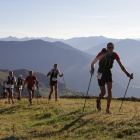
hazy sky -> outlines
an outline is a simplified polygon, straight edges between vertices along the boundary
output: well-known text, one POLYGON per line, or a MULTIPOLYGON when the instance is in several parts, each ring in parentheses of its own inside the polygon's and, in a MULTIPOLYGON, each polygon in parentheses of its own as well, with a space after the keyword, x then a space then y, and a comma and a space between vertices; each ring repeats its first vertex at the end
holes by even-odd
POLYGON ((91 36, 98 36, 102 35, 107 37, 116 38, 140 38, 140 0, 0 0, 0 38, 10 36, 14 36, 19 38, 26 37, 43 37, 64 38, 64 39, 68 38, 86 36, 84 37, 91 36))

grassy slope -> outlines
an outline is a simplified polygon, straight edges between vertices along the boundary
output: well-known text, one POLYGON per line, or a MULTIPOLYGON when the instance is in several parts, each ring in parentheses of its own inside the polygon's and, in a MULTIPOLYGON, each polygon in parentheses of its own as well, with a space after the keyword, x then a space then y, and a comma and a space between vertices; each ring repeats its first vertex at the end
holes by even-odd
POLYGON ((45 139, 43 140, 50 139, 50 140, 57 139, 65 139, 69 140, 74 139, 78 140, 89 139, 105 140, 112 139, 132 139, 140 137, 140 111, 139 113, 140 108, 138 102, 134 102, 124 101, 124 103, 121 112, 118 111, 121 104, 121 101, 112 100, 111 109, 113 112, 112 116, 105 113, 106 105, 106 100, 102 100, 102 112, 97 112, 95 103, 95 99, 87 99, 85 111, 83 115, 82 114, 83 105, 85 100, 83 99, 59 99, 58 103, 53 100, 49 102, 45 99, 39 99, 39 104, 37 104, 37 100, 34 98, 34 105, 30 106, 26 98, 21 101, 23 102, 16 102, 15 105, 4 105, 5 100, 0 100, 0 139, 4 140, 12 136, 13 132, 12 131, 13 123, 15 126, 15 135, 16 139, 33 139, 38 140, 45 139))

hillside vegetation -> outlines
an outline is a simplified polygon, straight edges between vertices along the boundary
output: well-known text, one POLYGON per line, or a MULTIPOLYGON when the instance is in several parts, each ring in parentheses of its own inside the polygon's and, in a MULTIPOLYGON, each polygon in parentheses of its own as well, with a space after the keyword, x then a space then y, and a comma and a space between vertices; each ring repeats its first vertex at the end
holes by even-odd
POLYGON ((140 107, 139 102, 125 101, 120 112, 119 111, 120 106, 122 101, 113 100, 111 104, 111 111, 113 112, 112 116, 105 113, 106 105, 106 100, 102 99, 102 111, 98 112, 96 109, 95 99, 87 99, 86 106, 84 113, 82 114, 83 107, 85 100, 83 99, 60 99, 56 103, 53 98, 49 103, 47 99, 38 99, 38 104, 36 99, 33 100, 34 105, 30 106, 27 99, 22 99, 22 102, 17 101, 14 105, 4 104, 5 100, 0 100, 0 139, 4 140, 12 138, 13 134, 15 140, 21 139, 32 140, 32 139, 37 140, 51 140, 55 139, 60 140, 66 139, 67 140, 81 140, 94 139, 98 140, 119 139, 136 139, 140 138, 140 111, 139 113, 140 107))

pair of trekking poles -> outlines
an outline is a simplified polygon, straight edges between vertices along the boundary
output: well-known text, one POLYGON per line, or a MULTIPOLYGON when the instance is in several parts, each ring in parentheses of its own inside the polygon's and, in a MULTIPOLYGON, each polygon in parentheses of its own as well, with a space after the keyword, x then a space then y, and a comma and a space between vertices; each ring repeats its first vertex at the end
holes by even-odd
MULTIPOLYGON (((83 113, 82 111, 83 114, 85 108, 87 96, 88 96, 89 89, 92 77, 92 73, 90 79, 90 80, 87 92, 84 105, 83 109, 83 113)), ((124 95, 124 100, 126 95, 131 79, 130 78, 129 81, 124 95)), ((119 111, 121 110, 123 102, 123 101, 122 99, 122 103, 120 108, 119 111)), ((134 73, 130 74, 133 75, 133 74, 134 73)))

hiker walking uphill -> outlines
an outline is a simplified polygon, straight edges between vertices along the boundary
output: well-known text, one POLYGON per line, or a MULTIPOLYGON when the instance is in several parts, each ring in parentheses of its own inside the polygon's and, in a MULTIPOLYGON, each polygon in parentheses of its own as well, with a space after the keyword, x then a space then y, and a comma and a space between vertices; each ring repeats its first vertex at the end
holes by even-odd
POLYGON ((61 78, 64 74, 63 73, 61 74, 59 70, 56 68, 58 67, 57 64, 54 64, 54 69, 53 69, 47 74, 47 78, 50 74, 50 90, 49 101, 51 98, 51 96, 53 92, 54 87, 55 85, 55 101, 57 101, 58 93, 58 79, 57 81, 58 74, 61 78))
POLYGON ((95 64, 99 59, 99 66, 97 78, 98 78, 98 85, 100 86, 101 94, 100 92, 99 97, 96 102, 97 102, 97 109, 100 110, 101 110, 101 101, 102 97, 106 94, 106 91, 105 84, 107 84, 108 93, 107 102, 107 106, 106 113, 107 113, 111 114, 110 110, 109 110, 112 97, 112 84, 113 82, 112 77, 111 68, 113 68, 113 66, 114 60, 115 58, 123 72, 131 79, 133 79, 133 75, 130 75, 125 68, 121 62, 119 57, 117 53, 113 52, 115 45, 112 43, 108 43, 107 46, 107 51, 105 48, 103 49, 102 50, 93 61, 91 64, 91 74, 94 74, 94 70, 95 64))
MULTIPOLYGON (((24 87, 27 82, 27 87, 29 94, 29 101, 31 105, 33 104, 32 100, 34 96, 35 92, 35 87, 36 89, 35 84, 38 85, 38 81, 36 76, 34 74, 33 76, 33 71, 31 71, 30 70, 29 75, 26 79, 23 86, 23 91, 24 89, 24 87)), ((37 87, 38 89, 38 86, 37 87)))
POLYGON ((11 99, 13 104, 14 104, 13 95, 14 83, 16 86, 16 79, 13 75, 13 73, 11 70, 9 73, 9 76, 5 78, 7 79, 4 80, 3 87, 4 85, 3 89, 5 89, 5 83, 6 85, 6 90, 7 90, 9 94, 8 99, 8 103, 10 104, 11 103, 10 100, 11 99))
POLYGON ((17 80, 17 89, 18 95, 17 100, 21 100, 21 94, 23 82, 26 80, 23 78, 22 79, 22 74, 21 76, 20 74, 17 80))

